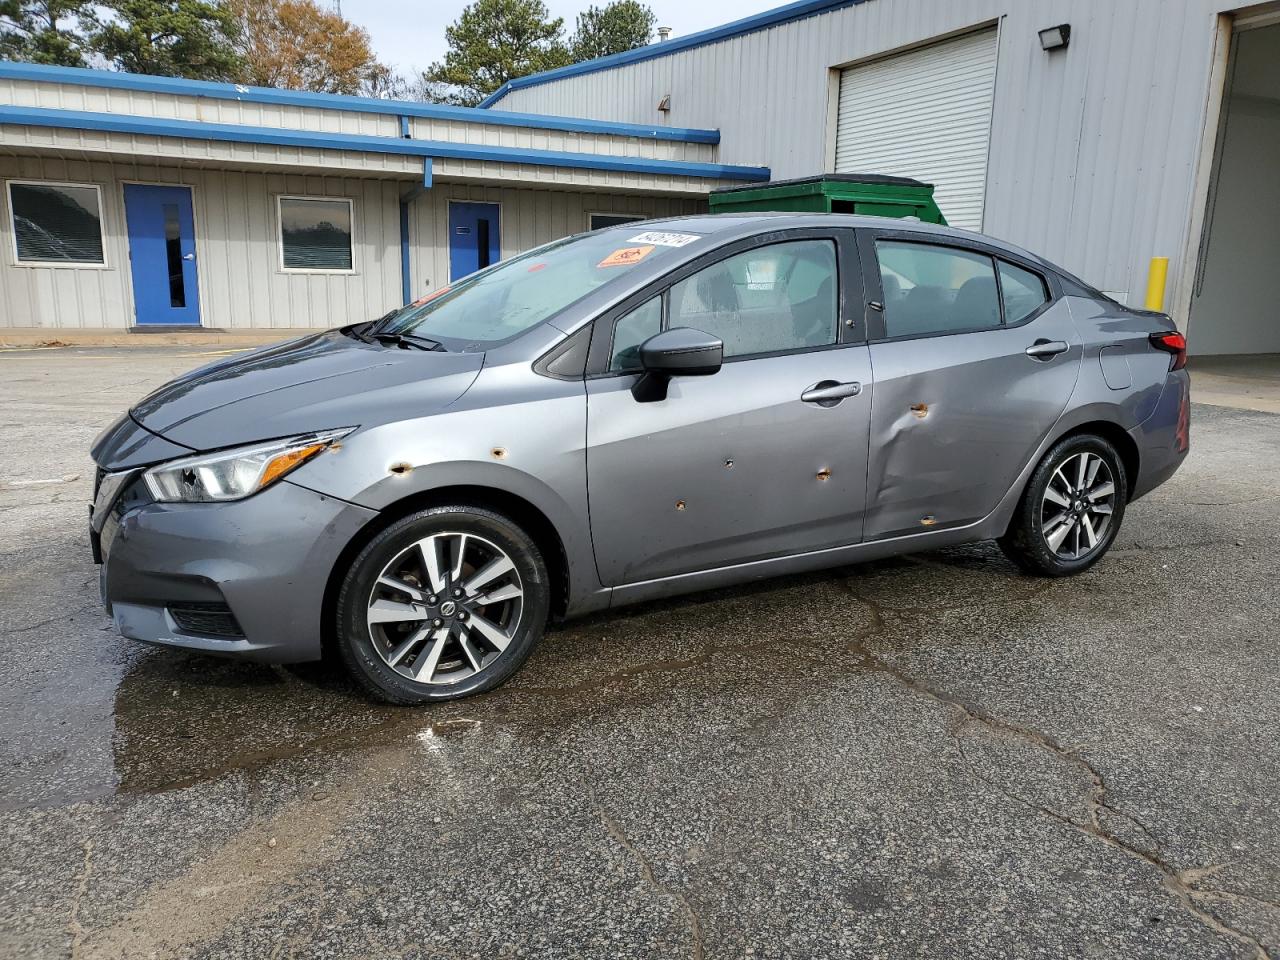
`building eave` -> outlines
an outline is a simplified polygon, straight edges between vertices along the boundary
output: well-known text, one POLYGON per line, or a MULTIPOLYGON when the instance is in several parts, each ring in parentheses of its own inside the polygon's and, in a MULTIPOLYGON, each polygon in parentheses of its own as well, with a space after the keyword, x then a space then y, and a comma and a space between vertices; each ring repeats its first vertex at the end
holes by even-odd
POLYGON ((269 145, 433 158, 503 162, 549 167, 752 182, 769 180, 770 172, 767 167, 759 167, 474 144, 276 128, 7 105, 0 107, 0 124, 169 137, 196 140, 269 145))
POLYGON ((108 71, 0 61, 0 79, 7 79, 113 89, 307 108, 414 117, 441 120, 691 143, 718 144, 720 137, 716 130, 619 123, 591 119, 529 114, 417 102, 287 90, 108 71))

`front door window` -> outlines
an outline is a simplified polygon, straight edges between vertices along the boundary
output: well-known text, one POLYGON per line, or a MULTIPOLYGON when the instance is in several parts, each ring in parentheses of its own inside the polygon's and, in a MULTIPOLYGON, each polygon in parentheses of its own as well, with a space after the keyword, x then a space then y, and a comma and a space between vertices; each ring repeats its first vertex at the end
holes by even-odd
POLYGON ((672 286, 670 293, 670 327, 691 327, 721 338, 726 358, 756 355, 835 344, 837 337, 836 251, 833 240, 817 239, 774 244, 746 251, 719 262, 672 286))

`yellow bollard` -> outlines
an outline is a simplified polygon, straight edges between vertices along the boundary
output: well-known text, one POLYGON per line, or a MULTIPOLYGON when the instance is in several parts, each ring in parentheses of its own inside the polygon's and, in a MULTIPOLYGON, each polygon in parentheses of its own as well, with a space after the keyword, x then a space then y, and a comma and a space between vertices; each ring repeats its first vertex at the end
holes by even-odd
POLYGON ((1165 257, 1152 257, 1150 264, 1145 303, 1145 309, 1155 311, 1163 311, 1164 301, 1169 259, 1165 257))

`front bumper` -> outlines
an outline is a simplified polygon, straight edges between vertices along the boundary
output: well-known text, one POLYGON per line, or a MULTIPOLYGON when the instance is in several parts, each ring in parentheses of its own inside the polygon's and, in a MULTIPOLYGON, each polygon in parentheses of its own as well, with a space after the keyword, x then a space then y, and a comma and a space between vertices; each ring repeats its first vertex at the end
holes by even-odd
POLYGON ((320 659, 324 591, 336 560, 355 535, 378 512, 326 496, 283 480, 243 501, 211 504, 167 504, 150 501, 139 473, 120 493, 92 525, 91 538, 102 558, 100 583, 103 600, 121 635, 141 641, 267 662, 287 663, 320 659), (235 626, 231 633, 218 627, 219 617, 190 616, 189 611, 228 610, 221 623, 235 626), (201 624, 216 625, 201 632, 201 624))

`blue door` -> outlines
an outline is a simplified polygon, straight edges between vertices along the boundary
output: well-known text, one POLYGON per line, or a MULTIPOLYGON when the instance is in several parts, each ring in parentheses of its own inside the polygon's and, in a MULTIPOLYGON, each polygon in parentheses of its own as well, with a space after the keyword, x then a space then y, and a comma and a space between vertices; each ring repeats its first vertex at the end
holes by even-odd
POLYGON ((494 203, 462 202, 449 202, 449 219, 450 283, 455 281, 497 262, 500 258, 499 205, 494 203))
POLYGON ((125 184, 125 204, 136 317, 138 325, 200 325, 192 196, 190 187, 125 184))

